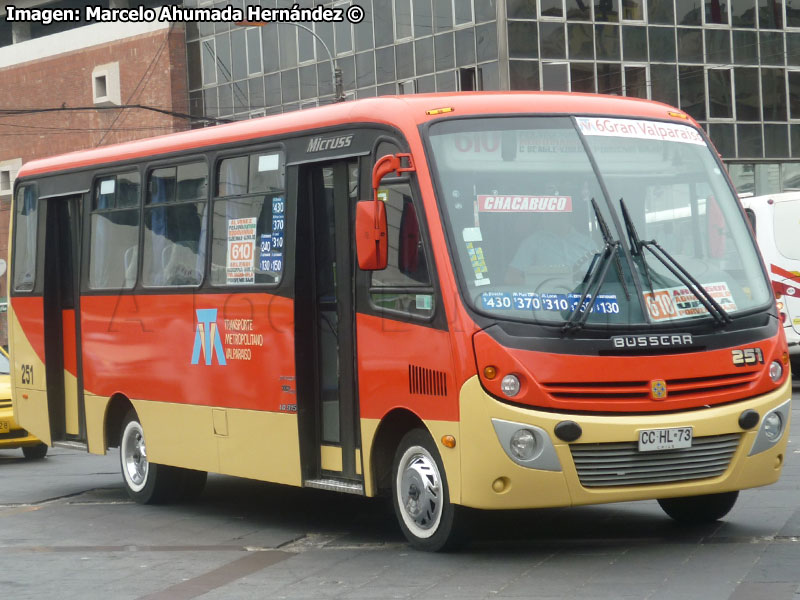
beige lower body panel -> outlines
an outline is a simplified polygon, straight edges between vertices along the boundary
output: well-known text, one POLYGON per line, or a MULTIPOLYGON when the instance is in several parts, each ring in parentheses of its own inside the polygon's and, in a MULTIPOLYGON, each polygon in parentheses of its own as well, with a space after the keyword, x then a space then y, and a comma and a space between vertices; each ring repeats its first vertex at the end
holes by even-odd
POLYGON ((27 338, 13 310, 8 310, 9 337, 11 354, 11 381, 15 420, 18 424, 47 445, 52 445, 46 389, 46 373, 44 363, 40 360, 27 338), (23 385, 21 377, 23 373, 22 365, 27 365, 31 370, 29 374, 32 381, 28 384, 23 385))
POLYGON ((14 401, 14 416, 18 424, 47 445, 52 445, 47 398, 47 393, 43 390, 36 390, 17 387, 15 391, 14 401))
POLYGON ((658 415, 608 416, 562 415, 515 407, 498 401, 485 394, 476 376, 466 382, 461 391, 461 434, 458 447, 464 467, 460 472, 461 503, 468 506, 487 509, 509 509, 569 506, 725 492, 771 484, 779 478, 788 439, 788 428, 779 442, 770 449, 753 456, 747 456, 756 437, 758 428, 743 433, 738 424, 739 415, 746 409, 754 409, 761 415, 787 401, 792 395, 789 381, 774 391, 750 400, 728 405, 700 410, 658 415), (577 443, 624 442, 638 440, 637 430, 692 425, 696 437, 742 432, 742 438, 727 470, 721 476, 700 480, 653 485, 636 485, 613 488, 585 488, 580 484, 568 444, 555 437, 553 428, 562 420, 574 420, 581 426, 583 433, 577 443), (501 446, 492 424, 492 418, 538 426, 547 432, 554 444, 562 471, 548 471, 525 468, 513 462, 501 446), (501 477, 509 483, 499 492, 495 491, 492 484, 501 477))
MULTIPOLYGON (((297 415, 280 413, 136 400, 132 403, 143 427, 149 462, 298 486, 301 482, 297 415)), ((109 399, 86 394, 87 431, 90 453, 105 454, 106 444, 105 422, 109 399)))

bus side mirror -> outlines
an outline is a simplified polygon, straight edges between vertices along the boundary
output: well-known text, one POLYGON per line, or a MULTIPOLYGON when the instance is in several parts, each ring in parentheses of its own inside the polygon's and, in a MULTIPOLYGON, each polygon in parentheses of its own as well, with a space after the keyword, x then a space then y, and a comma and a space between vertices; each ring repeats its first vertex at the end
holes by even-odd
POLYGON ((356 205, 356 222, 355 226, 356 238, 356 250, 360 269, 366 271, 386 269, 388 256, 388 245, 386 211, 385 204, 381 201, 367 201, 359 201, 356 205))
POLYGON ((398 176, 402 173, 416 171, 411 155, 406 153, 400 153, 392 155, 385 155, 376 161, 372 173, 373 201, 359 201, 356 206, 356 223, 355 227, 356 241, 356 249, 360 270, 382 270, 386 268, 388 260, 388 245, 386 208, 384 202, 378 198, 378 190, 381 181, 384 176, 394 173, 398 176), (404 166, 404 159, 407 161, 404 166))

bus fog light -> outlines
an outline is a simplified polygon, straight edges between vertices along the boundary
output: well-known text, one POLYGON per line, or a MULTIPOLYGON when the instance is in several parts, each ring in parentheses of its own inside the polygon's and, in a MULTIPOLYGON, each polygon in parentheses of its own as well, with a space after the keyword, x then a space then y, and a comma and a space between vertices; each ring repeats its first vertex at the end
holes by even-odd
POLYGON ((504 376, 501 382, 501 389, 504 394, 510 397, 514 397, 519 393, 520 389, 520 382, 517 376, 511 374, 504 376))
POLYGON ((534 455, 536 448, 536 438, 530 430, 524 429, 520 429, 513 434, 510 443, 510 449, 514 456, 521 460, 530 460, 534 455))
POLYGON ((768 440, 773 441, 777 440, 781 436, 783 428, 783 422, 780 414, 776 412, 772 412, 765 417, 763 427, 764 432, 768 440))
POLYGON ((771 379, 774 383, 778 383, 782 377, 783 373, 783 368, 779 361, 773 361, 769 367, 769 374, 771 379))

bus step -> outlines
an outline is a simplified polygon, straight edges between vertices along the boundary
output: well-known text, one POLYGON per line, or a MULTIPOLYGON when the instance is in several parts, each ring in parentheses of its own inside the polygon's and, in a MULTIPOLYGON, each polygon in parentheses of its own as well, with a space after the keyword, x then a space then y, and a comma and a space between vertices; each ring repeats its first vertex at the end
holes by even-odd
POLYGON ((88 451, 88 444, 84 442, 76 441, 52 441, 52 447, 55 447, 76 450, 88 451))
POLYGON ((314 479, 305 481, 305 487, 327 490, 359 495, 364 495, 363 484, 333 479, 314 479))

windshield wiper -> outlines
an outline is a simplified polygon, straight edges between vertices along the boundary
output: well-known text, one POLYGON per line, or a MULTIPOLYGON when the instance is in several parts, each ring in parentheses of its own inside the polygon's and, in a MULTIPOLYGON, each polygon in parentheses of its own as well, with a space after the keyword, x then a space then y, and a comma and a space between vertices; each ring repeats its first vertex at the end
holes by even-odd
POLYGON ((650 291, 653 292, 654 288, 647 263, 643 251, 643 243, 637 232, 634 224, 629 214, 627 207, 622 198, 620 198, 621 213, 625 224, 632 256, 640 256, 644 274, 649 286, 650 291))
POLYGON ((604 242, 604 246, 601 253, 595 255, 583 279, 586 284, 577 304, 570 314, 562 328, 562 334, 581 328, 587 321, 609 269, 612 260, 615 261, 618 274, 626 296, 629 300, 629 296, 617 250, 621 244, 618 240, 614 240, 594 198, 592 198, 591 202, 604 242), (590 300, 586 306, 582 309, 583 304, 590 295, 590 300))
POLYGON ((621 211, 626 227, 631 247, 632 254, 641 256, 641 261, 651 292, 654 292, 651 278, 643 250, 647 249, 660 262, 696 297, 718 324, 723 325, 731 322, 731 317, 725 310, 713 297, 682 265, 654 240, 640 240, 623 199, 620 198, 621 211))

